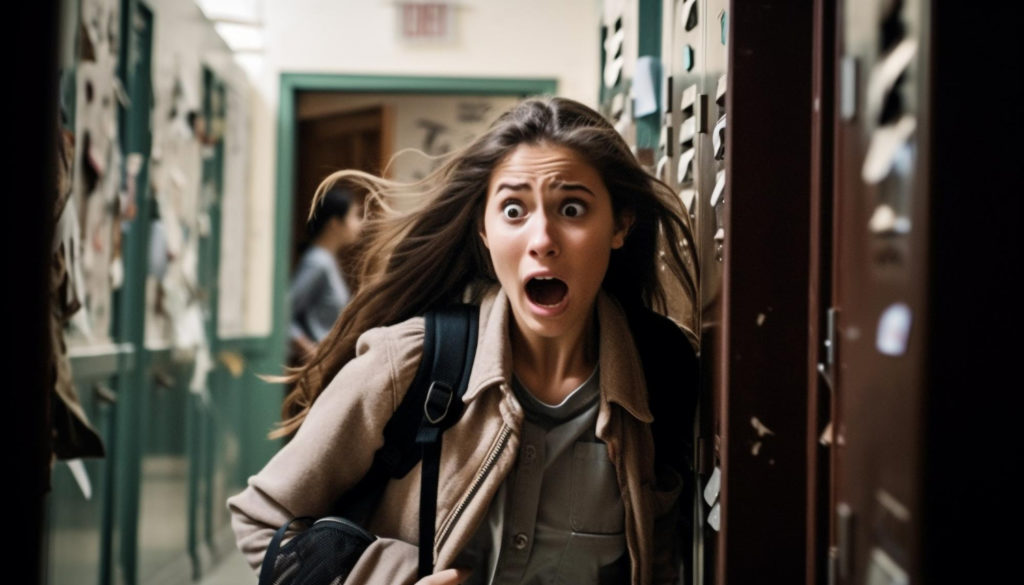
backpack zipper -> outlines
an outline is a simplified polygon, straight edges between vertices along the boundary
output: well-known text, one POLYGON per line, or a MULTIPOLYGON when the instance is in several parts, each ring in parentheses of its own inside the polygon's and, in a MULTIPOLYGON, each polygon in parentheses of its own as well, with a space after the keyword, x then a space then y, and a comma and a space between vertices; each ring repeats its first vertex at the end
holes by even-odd
POLYGON ((455 525, 470 502, 479 490, 483 482, 490 473, 508 442, 512 429, 507 425, 503 425, 497 443, 488 456, 469 489, 467 495, 459 504, 445 526, 436 542, 435 551, 439 551, 448 538, 455 525))

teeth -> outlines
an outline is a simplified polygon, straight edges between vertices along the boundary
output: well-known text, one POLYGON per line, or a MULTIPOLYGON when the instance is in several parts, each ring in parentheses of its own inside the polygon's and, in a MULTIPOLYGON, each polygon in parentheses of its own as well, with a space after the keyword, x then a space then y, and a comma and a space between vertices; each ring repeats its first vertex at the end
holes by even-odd
POLYGON ((556 278, 552 277, 545 277, 539 276, 534 278, 537 280, 553 280, 556 278))

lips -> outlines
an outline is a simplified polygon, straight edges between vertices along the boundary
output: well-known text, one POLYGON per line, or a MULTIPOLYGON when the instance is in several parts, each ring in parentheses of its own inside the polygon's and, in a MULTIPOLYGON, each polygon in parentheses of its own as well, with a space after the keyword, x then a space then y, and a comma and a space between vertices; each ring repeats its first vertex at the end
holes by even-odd
POLYGON ((566 283, 557 278, 549 276, 537 276, 529 279, 526 284, 526 293, 530 301, 538 305, 548 307, 556 306, 564 300, 568 292, 568 287, 566 283))

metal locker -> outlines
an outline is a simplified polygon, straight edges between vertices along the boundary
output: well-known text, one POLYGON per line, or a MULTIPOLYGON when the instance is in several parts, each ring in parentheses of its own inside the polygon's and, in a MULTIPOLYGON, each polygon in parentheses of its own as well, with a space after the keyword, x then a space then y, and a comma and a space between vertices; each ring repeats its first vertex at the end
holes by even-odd
POLYGON ((1000 340, 1016 335, 1012 274, 1019 269, 1019 245, 1011 242, 1016 229, 1018 180, 1011 178, 1020 149, 994 146, 1019 119, 1019 82, 1005 58, 1014 39, 1005 15, 994 7, 967 8, 918 0, 842 2, 837 11, 835 178, 834 272, 836 421, 834 426, 835 474, 833 583, 985 582, 998 574, 1010 544, 990 530, 991 525, 1012 525, 1004 516, 1013 510, 1012 482, 1005 475, 1022 457, 1011 434, 1016 411, 999 391, 1010 379, 1004 366, 1017 353, 1000 340))

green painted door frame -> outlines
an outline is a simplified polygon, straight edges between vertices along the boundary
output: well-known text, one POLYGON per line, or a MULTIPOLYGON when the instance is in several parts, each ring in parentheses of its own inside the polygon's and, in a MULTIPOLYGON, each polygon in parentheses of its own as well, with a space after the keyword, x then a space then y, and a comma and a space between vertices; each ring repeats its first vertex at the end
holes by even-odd
POLYGON ((149 382, 146 374, 149 356, 143 349, 145 322, 137 316, 145 314, 145 276, 149 270, 148 247, 151 207, 150 194, 148 190, 152 136, 149 118, 153 97, 150 79, 152 62, 153 14, 146 4, 137 0, 127 0, 122 3, 121 37, 129 42, 123 42, 119 63, 124 69, 122 75, 132 106, 122 110, 121 126, 124 155, 135 152, 144 154, 143 163, 136 178, 136 217, 125 226, 124 249, 126 274, 131 275, 119 299, 119 338, 132 348, 134 359, 131 364, 121 364, 118 378, 116 434, 112 432, 115 450, 115 472, 111 480, 116 492, 107 494, 111 517, 105 531, 118 527, 116 551, 106 551, 99 583, 113 583, 117 574, 133 583, 137 575, 139 492, 141 451, 138 437, 141 426, 140 418, 149 382))

